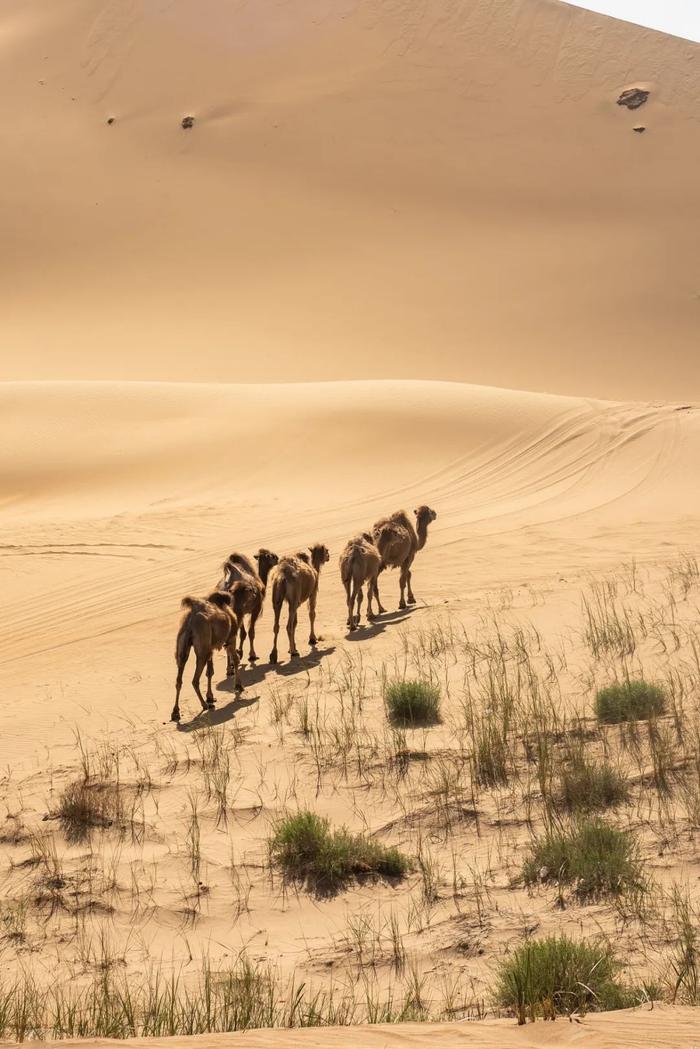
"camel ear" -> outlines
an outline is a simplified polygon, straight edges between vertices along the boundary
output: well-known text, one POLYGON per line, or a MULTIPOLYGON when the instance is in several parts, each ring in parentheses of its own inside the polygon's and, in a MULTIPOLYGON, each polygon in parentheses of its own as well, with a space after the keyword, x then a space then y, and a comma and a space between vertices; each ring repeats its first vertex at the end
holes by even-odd
POLYGON ((256 553, 255 555, 254 553, 254 559, 257 561, 261 560, 260 559, 260 555, 256 553))

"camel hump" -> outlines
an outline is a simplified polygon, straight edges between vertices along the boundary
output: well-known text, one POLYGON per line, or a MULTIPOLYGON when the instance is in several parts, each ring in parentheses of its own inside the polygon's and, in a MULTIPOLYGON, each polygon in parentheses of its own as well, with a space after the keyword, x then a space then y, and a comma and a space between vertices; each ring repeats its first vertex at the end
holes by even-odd
POLYGON ((181 607, 188 609, 193 610, 198 607, 200 607, 202 603, 201 600, 190 595, 184 596, 181 601, 181 607))
POLYGON ((394 523, 410 529, 412 526, 410 519, 405 510, 400 510, 391 515, 389 520, 394 523))
POLYGON ((231 594, 228 592, 217 590, 208 595, 207 601, 221 608, 230 607, 232 602, 231 594))
POLYGON ((232 601, 234 595, 239 594, 247 594, 250 596, 255 596, 259 590, 253 583, 246 580, 237 580, 232 585, 227 594, 232 601))

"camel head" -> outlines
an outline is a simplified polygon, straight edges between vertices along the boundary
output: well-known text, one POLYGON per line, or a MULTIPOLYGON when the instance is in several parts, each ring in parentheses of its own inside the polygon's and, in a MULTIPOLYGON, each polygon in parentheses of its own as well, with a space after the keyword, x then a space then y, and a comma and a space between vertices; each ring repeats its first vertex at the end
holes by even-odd
POLYGON ((416 518, 416 528, 418 540, 418 550, 422 549, 425 545, 427 538, 428 525, 437 518, 436 512, 426 505, 422 505, 414 510, 416 518))
POLYGON ((258 564, 258 570, 262 580, 266 581, 270 570, 278 564, 279 559, 276 554, 265 548, 261 548, 254 557, 258 564))
POLYGON ((422 505, 414 510, 418 525, 424 524, 426 525, 436 520, 437 516, 436 512, 426 505, 422 505))
POLYGON ((323 544, 315 544, 310 547, 311 558, 311 562, 314 568, 319 571, 322 565, 330 560, 330 555, 327 547, 323 544))

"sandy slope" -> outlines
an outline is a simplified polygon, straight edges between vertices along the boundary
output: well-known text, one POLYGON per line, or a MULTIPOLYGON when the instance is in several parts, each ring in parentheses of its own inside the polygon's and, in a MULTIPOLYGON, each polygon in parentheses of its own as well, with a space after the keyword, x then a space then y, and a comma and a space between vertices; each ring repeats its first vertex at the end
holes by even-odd
MULTIPOLYGON (((623 1045, 628 1049, 651 1046, 655 1049, 692 1049, 696 1035, 697 1014, 693 1011, 656 1006, 653 1010, 627 1011, 600 1016, 592 1015, 572 1023, 561 1021, 554 1024, 539 1023, 534 1027, 518 1028, 511 1024, 478 1022, 458 1025, 405 1025, 294 1031, 283 1033, 284 1045, 294 1049, 333 1049, 337 1046, 350 1049, 389 1049, 395 1046, 421 1047, 436 1044, 447 1049, 538 1049, 545 1047, 580 1046, 589 1049, 607 1049, 623 1045)), ((216 1049, 224 1044, 243 1049, 264 1049, 280 1044, 280 1035, 263 1031, 234 1035, 202 1036, 184 1043, 200 1049, 216 1049)), ((112 1047, 115 1043, 106 1040, 67 1042, 66 1046, 112 1047)), ((150 1039, 143 1042, 154 1049, 176 1045, 174 1039, 150 1039)))
MULTIPOLYGON (((354 979, 353 921, 369 922, 385 952, 385 921, 396 914, 411 962, 425 974, 432 1000, 439 1003, 444 981, 457 978, 468 993, 489 1001, 496 958, 522 940, 524 927, 578 934, 589 926, 619 936, 635 973, 645 964, 635 924, 617 927, 614 912, 602 905, 558 911, 548 896, 509 887, 530 834, 520 814, 505 820, 490 794, 482 796, 478 828, 461 820, 446 837, 434 825, 427 777, 455 752, 459 702, 467 680, 478 690, 485 682, 468 674, 456 640, 463 630, 479 646, 493 629, 526 628, 538 660, 557 660, 561 711, 589 715, 591 682, 622 671, 616 660, 592 659, 581 638, 581 593, 593 575, 618 572, 616 586, 628 589, 633 556, 641 590, 630 594, 647 624, 633 666, 664 675, 674 667, 689 695, 696 693, 691 641, 697 590, 670 599, 666 574, 679 551, 695 549, 699 497, 693 480, 700 444, 700 413, 688 406, 593 401, 442 383, 378 382, 255 386, 47 383, 6 384, 1 388, 0 443, 16 451, 2 466, 0 657, 4 692, 0 715, 0 796, 12 836, 3 898, 22 901, 33 883, 30 832, 50 835, 76 898, 48 917, 31 907, 28 940, 2 947, 4 960, 49 978, 57 963, 78 982, 105 965, 94 952, 113 949, 120 971, 136 979, 157 961, 195 978, 203 954, 222 965, 242 949, 317 987, 332 971, 336 983, 354 979), (218 825, 199 780, 209 730, 186 686, 180 732, 168 720, 173 694, 172 648, 182 594, 204 592, 218 580, 220 563, 232 548, 293 550, 322 538, 333 556, 322 577, 318 625, 323 639, 315 658, 244 670, 247 689, 240 704, 217 672, 215 733, 221 733, 232 762, 228 825, 218 825), (417 874, 403 887, 359 885, 328 901, 283 892, 266 870, 266 837, 281 811, 308 803, 336 822, 371 831, 413 853, 427 832, 445 886, 422 929, 411 916, 421 893, 417 874), (348 637, 336 559, 346 538, 387 511, 425 501, 439 514, 413 572, 419 608, 348 637), (379 682, 447 631, 453 656, 414 664, 441 676, 450 694, 446 724, 414 739, 433 756, 402 797, 385 789, 391 771, 379 682), (68 845, 58 823, 43 822, 81 766, 75 731, 89 752, 121 754, 124 782, 147 775, 142 834, 122 840, 105 830, 87 845, 68 845), (328 733, 351 696, 364 695, 358 715, 359 746, 373 756, 361 780, 314 770, 311 751, 297 728, 304 709, 314 711, 328 733), (191 792, 202 795, 202 873, 208 892, 193 915, 186 841, 191 792), (489 888, 489 921, 474 918, 472 881, 479 870, 489 888), (459 851, 457 911, 448 890, 456 847, 459 851), (115 871, 111 890, 98 888, 108 869, 115 871), (465 955, 464 942, 482 945, 465 955)), ((647 867, 662 883, 696 884, 700 866, 692 830, 679 799, 673 815, 626 809, 624 819, 641 835, 647 867), (673 845, 658 859, 661 824, 676 827, 673 845)), ((270 609, 258 630, 258 651, 270 651, 270 609)), ((388 609, 396 608, 396 576, 381 583, 388 609)), ((556 1025, 545 1037, 575 1037, 578 1026, 556 1025)), ((661 951, 664 940, 651 932, 647 952, 661 951)), ((605 1022, 590 1044, 609 1045, 605 1022)), ((391 976, 384 959, 377 970, 381 988, 391 976)), ((440 1036, 469 1038, 466 1024, 440 1036)), ((301 651, 307 654, 305 613, 301 613, 301 651)), ((630 1040, 633 1027, 609 1037, 630 1040)))
POLYGON ((697 382, 698 288, 695 232, 698 213, 700 52, 697 46, 548 0, 311 0, 230 5, 217 0, 73 0, 6 0, 0 14, 3 49, 0 89, 13 106, 4 124, 2 307, 3 378, 120 378, 243 381, 427 377, 605 397, 682 398, 697 382), (651 87, 651 101, 635 114, 614 104, 621 90, 632 83, 651 87), (189 133, 179 126, 187 113, 197 118, 189 133))

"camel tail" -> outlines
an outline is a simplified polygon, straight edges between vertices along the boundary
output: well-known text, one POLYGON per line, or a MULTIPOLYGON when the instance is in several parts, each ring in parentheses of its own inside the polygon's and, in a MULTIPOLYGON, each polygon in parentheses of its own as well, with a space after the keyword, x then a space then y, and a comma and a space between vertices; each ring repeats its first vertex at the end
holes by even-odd
POLYGON ((272 590, 272 602, 275 612, 280 610, 285 600, 289 600, 288 595, 288 589, 290 580, 287 573, 291 571, 291 566, 283 564, 275 575, 272 590))
MULTIPOLYGON (((186 617, 177 634, 175 656, 178 667, 184 667, 189 656, 192 646, 192 635, 189 617, 186 617)), ((183 606, 186 599, 183 599, 183 606)))
POLYGON ((344 567, 345 571, 343 581, 347 588, 349 584, 354 587, 355 591, 362 586, 365 580, 364 575, 363 554, 356 546, 351 552, 344 567))

